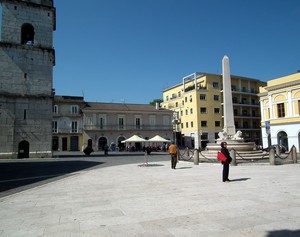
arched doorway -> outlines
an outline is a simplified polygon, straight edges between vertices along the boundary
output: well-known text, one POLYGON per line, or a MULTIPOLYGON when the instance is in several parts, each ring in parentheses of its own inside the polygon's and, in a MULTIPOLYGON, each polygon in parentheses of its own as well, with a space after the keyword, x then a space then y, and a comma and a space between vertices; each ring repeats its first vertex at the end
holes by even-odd
POLYGON ((121 136, 118 138, 118 145, 119 151, 124 151, 125 149, 126 143, 122 143, 122 141, 126 140, 125 137, 121 136))
POLYGON ((29 142, 24 140, 20 142, 18 146, 18 158, 29 158, 29 142))
POLYGON ((277 139, 278 145, 282 145, 283 146, 288 150, 289 150, 288 143, 288 137, 286 132, 282 131, 277 134, 277 139))
POLYGON ((107 143, 107 139, 104 137, 100 137, 98 141, 98 150, 104 150, 104 147, 107 143))
POLYGON ((88 146, 87 144, 88 147, 92 148, 92 139, 88 139, 88 146))

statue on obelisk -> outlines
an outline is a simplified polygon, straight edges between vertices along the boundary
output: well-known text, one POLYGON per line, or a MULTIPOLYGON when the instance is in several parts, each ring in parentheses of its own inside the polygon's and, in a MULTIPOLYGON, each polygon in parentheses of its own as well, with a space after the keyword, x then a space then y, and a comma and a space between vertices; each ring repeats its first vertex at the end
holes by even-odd
POLYGON ((235 135, 236 131, 234 121, 233 105, 232 100, 232 95, 231 80, 230 71, 229 58, 225 55, 223 58, 222 63, 223 83, 223 106, 224 122, 224 126, 223 130, 224 132, 228 137, 229 138, 235 135))

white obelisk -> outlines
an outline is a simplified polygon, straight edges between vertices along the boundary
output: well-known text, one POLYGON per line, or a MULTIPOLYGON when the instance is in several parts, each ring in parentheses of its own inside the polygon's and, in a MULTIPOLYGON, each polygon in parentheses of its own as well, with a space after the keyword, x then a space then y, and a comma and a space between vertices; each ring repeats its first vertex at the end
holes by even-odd
POLYGON ((222 62, 223 80, 223 104, 224 124, 224 132, 226 132, 228 137, 235 135, 236 131, 235 129, 234 118, 233 108, 232 97, 231 81, 230 72, 229 58, 225 55, 223 58, 222 62))

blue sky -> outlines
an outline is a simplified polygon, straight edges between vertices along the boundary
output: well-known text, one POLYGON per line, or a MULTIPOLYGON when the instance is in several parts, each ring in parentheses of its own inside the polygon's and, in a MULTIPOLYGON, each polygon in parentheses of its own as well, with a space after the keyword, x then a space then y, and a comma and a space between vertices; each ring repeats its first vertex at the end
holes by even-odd
POLYGON ((87 0, 83 1, 65 0, 54 0, 57 13, 57 29, 54 33, 54 45, 56 52, 56 65, 54 69, 54 86, 57 95, 65 95, 84 96, 86 101, 105 102, 148 103, 154 99, 162 98, 162 90, 182 82, 183 77, 196 71, 222 74, 221 60, 225 54, 230 58, 231 74, 258 79, 265 81, 297 72, 300 68, 300 0, 294 0, 114 0, 87 0))

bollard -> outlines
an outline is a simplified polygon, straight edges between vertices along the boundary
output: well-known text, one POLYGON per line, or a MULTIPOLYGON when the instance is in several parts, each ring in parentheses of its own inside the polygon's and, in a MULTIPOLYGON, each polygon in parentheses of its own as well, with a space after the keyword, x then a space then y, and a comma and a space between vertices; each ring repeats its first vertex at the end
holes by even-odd
POLYGON ((276 145, 276 149, 275 147, 276 151, 277 156, 278 155, 282 154, 281 153, 279 145, 276 145))
POLYGON ((199 165, 199 150, 197 149, 195 149, 194 154, 194 165, 199 165))
POLYGON ((297 155, 296 148, 294 145, 291 150, 291 153, 294 165, 295 164, 297 164, 297 155))
POLYGON ((269 159, 270 165, 275 165, 275 153, 274 149, 270 149, 269 154, 269 159))
POLYGON ((233 148, 230 152, 230 157, 231 155, 232 160, 231 164, 234 166, 237 166, 236 157, 236 152, 233 148))

